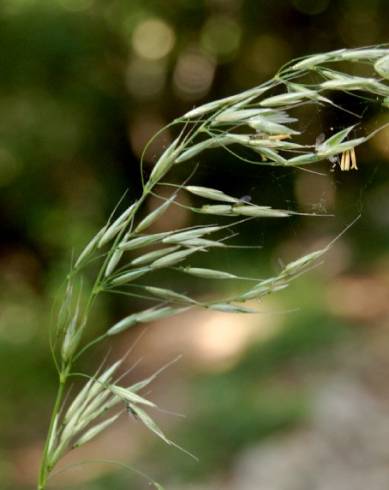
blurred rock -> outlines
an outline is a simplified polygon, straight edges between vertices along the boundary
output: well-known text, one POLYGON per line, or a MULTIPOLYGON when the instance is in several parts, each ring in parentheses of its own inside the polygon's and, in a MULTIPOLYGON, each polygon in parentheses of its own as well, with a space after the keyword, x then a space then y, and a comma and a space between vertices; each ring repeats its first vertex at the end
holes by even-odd
POLYGON ((240 456, 233 471, 231 490, 364 490, 368 489, 385 490, 389 487, 389 406, 371 394, 367 388, 358 380, 350 376, 342 375, 333 379, 319 390, 314 397, 312 417, 308 426, 300 430, 249 449, 240 456))

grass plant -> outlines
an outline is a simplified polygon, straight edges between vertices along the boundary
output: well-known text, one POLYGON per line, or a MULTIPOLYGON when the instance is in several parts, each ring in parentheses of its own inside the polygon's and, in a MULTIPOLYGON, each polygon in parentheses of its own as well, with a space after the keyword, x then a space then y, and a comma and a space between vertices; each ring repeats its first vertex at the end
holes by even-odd
MULTIPOLYGON (((298 212, 257 204, 226 193, 222 190, 194 184, 191 180, 202 153, 219 147, 234 155, 245 165, 272 166, 302 168, 324 161, 343 170, 357 170, 357 147, 363 144, 379 129, 366 134, 363 116, 337 103, 339 92, 377 106, 384 112, 389 108, 389 48, 384 46, 357 49, 344 49, 307 57, 288 63, 271 80, 249 90, 196 107, 171 123, 170 128, 176 130, 176 138, 163 152, 146 179, 141 159, 142 195, 119 214, 116 210, 107 222, 85 247, 73 264, 67 278, 62 302, 51 337, 51 347, 58 376, 58 389, 51 415, 37 485, 38 490, 44 490, 55 467, 64 455, 92 440, 113 424, 124 411, 132 413, 149 429, 169 445, 174 445, 150 416, 149 410, 155 408, 155 403, 142 395, 142 390, 152 383, 159 372, 130 386, 124 385, 118 373, 122 359, 107 367, 103 361, 97 373, 76 373, 75 368, 80 356, 97 344, 116 336, 136 325, 179 314, 194 308, 255 314, 257 310, 244 304, 247 300, 257 299, 285 288, 296 278, 317 264, 332 245, 314 251, 287 264, 276 276, 264 279, 241 277, 228 271, 192 266, 195 254, 203 254, 216 247, 228 249, 231 230, 243 221, 261 219, 287 219, 298 212), (239 281, 247 284, 244 290, 232 295, 207 302, 171 288, 166 288, 152 282, 155 271, 168 270, 204 279, 239 281), (141 311, 132 312, 112 325, 108 325, 104 334, 85 342, 90 324, 90 314, 100 296, 114 292, 131 298, 140 296, 150 303, 141 311), (324 135, 314 141, 308 141, 298 111, 305 105, 329 107, 336 111, 347 113, 355 122, 332 134, 324 135), (191 213, 213 217, 213 222, 157 233, 149 232, 150 228, 172 206, 184 206, 177 201, 178 193, 186 192, 202 205, 186 206, 191 213), (172 184, 165 180, 177 167, 188 165, 188 180, 179 184, 172 184), (83 376, 86 384, 70 399, 66 395, 73 376, 83 376), (143 205, 150 196, 159 197, 160 204, 146 215, 142 214, 143 205), (168 185, 172 195, 167 198, 156 194, 157 186, 168 185), (85 278, 97 270, 92 286, 85 278)), ((161 488, 156 482, 150 481, 157 488, 161 488)))

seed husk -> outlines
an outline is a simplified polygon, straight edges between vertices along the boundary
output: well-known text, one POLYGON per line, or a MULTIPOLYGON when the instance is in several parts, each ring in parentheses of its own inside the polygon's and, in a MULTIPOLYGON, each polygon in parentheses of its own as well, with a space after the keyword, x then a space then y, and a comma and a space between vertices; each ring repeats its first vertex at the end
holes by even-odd
POLYGON ((219 303, 217 304, 213 304, 209 306, 209 309, 228 313, 260 313, 255 309, 242 306, 239 306, 228 303, 219 303))
POLYGON ((180 150, 178 146, 179 138, 177 138, 163 153, 158 160, 153 169, 150 175, 150 181, 154 183, 158 182, 172 167, 174 165, 176 156, 178 155, 180 150))
POLYGON ((160 319, 178 314, 187 310, 187 307, 179 308, 175 308, 167 306, 168 307, 164 307, 157 309, 153 309, 147 310, 138 314, 138 321, 143 323, 145 322, 152 321, 160 319))
POLYGON ((219 226, 204 226, 200 227, 191 229, 180 232, 174 233, 172 235, 168 236, 161 241, 164 243, 181 243, 191 239, 198 238, 203 236, 220 230, 222 228, 219 226))
POLYGON ((333 55, 333 53, 324 53, 326 54, 321 54, 310 56, 306 58, 303 59, 292 66, 293 71, 294 70, 302 70, 311 69, 318 65, 326 62, 330 60, 333 55))
POLYGON ((195 301, 189 297, 185 295, 176 292, 169 289, 162 288, 156 287, 148 287, 149 286, 145 287, 145 289, 152 294, 163 299, 177 301, 187 303, 194 303, 195 301))
POLYGON ((160 308, 153 308, 149 309, 136 313, 130 315, 121 320, 114 325, 106 332, 108 336, 115 335, 139 323, 143 323, 160 319, 164 318, 168 316, 172 316, 180 313, 186 311, 187 307, 179 308, 175 308, 167 306, 160 308))
POLYGON ((119 386, 113 385, 112 384, 109 388, 112 393, 118 396, 122 399, 126 401, 131 403, 142 404, 148 406, 153 407, 157 406, 152 402, 131 391, 130 389, 119 386))
POLYGON ((260 109, 242 109, 238 110, 234 109, 227 109, 215 117, 213 122, 214 124, 223 123, 236 123, 240 122, 245 121, 250 118, 254 117, 261 113, 260 109))
POLYGON ((106 230, 99 241, 98 248, 100 248, 114 238, 126 225, 126 221, 131 215, 137 203, 134 203, 121 214, 106 230))
POLYGON ((234 138, 228 135, 225 136, 213 137, 205 140, 199 143, 195 144, 184 151, 176 158, 175 163, 181 163, 188 160, 193 157, 197 155, 203 151, 207 149, 215 148, 221 146, 230 144, 234 142, 234 138))
POLYGON ((198 209, 198 212, 205 214, 210 214, 226 216, 230 216, 233 214, 231 210, 233 206, 229 205, 205 205, 198 209))
POLYGON ((142 276, 151 270, 151 268, 147 267, 142 267, 144 268, 135 269, 121 274, 115 277, 111 280, 111 285, 114 286, 122 285, 132 281, 142 276))
POLYGON ((179 247, 177 246, 171 246, 173 247, 168 247, 161 249, 152 251, 138 257, 132 261, 131 260, 131 265, 142 265, 151 262, 172 252, 176 251, 179 247))
POLYGON ((268 134, 281 134, 296 135, 300 133, 295 130, 277 122, 272 121, 265 117, 261 116, 255 116, 257 117, 250 118, 248 122, 249 126, 257 131, 261 131, 268 134))
POLYGON ((325 157, 320 156, 315 153, 307 153, 299 155, 299 156, 288 159, 286 163, 291 166, 296 166, 313 163, 317 162, 323 159, 325 157))
POLYGON ((249 99, 254 96, 256 97, 268 90, 268 87, 255 87, 235 95, 226 97, 218 100, 210 102, 193 109, 185 114, 183 117, 186 119, 192 118, 196 118, 212 111, 228 105, 232 102, 238 102, 245 99, 249 99))
POLYGON ((272 208, 249 205, 251 206, 245 205, 240 206, 233 206, 232 209, 233 214, 245 216, 255 217, 262 218, 272 218, 289 217, 290 215, 289 211, 284 210, 270 209, 272 208))
POLYGON ((318 93, 312 90, 305 89, 303 90, 294 92, 290 92, 270 97, 260 102, 261 107, 278 107, 287 105, 292 103, 299 103, 307 98, 318 98, 318 93))
POLYGON ((74 353, 81 339, 82 331, 81 325, 79 325, 80 307, 80 301, 78 301, 75 312, 66 330, 65 336, 63 340, 62 348, 61 352, 63 361, 66 361, 70 359, 74 353))
POLYGON ((389 54, 386 54, 388 55, 381 57, 383 58, 378 59, 374 66, 375 69, 378 74, 384 78, 388 80, 389 78, 389 54))
POLYGON ((190 255, 199 250, 197 249, 192 249, 188 250, 181 250, 168 254, 168 255, 158 259, 149 266, 153 269, 156 269, 164 267, 169 267, 176 264, 180 262, 190 255))
POLYGON ((281 278, 272 278, 271 282, 266 282, 260 283, 253 288, 240 295, 238 299, 241 301, 245 301, 261 297, 272 292, 277 292, 288 287, 288 283, 282 282, 281 278))
POLYGON ((85 247, 78 258, 75 264, 75 268, 79 267, 79 266, 84 260, 86 258, 90 255, 93 250, 97 248, 97 245, 100 239, 103 235, 105 233, 106 227, 103 227, 89 242, 85 247))
POLYGON ((134 238, 126 242, 120 243, 119 248, 126 251, 131 250, 150 245, 156 242, 169 235, 169 232, 164 232, 162 233, 153 234, 149 235, 146 235, 134 238))
POLYGON ((225 248, 228 246, 224 243, 219 241, 200 238, 194 238, 196 239, 186 240, 182 242, 182 246, 187 247, 205 248, 210 247, 216 247, 225 248))
POLYGON ((206 187, 196 186, 185 186, 185 189, 191 193, 201 197, 207 198, 212 200, 230 202, 234 203, 238 201, 238 199, 228 195, 217 189, 210 188, 206 187))
POLYGON ((133 314, 126 317, 115 324, 107 331, 107 335, 111 336, 120 333, 137 324, 138 323, 137 314, 133 314))
POLYGON ((110 276, 120 261, 122 257, 123 253, 123 251, 119 249, 115 249, 107 265, 105 273, 105 277, 106 277, 110 276))
POLYGON ((173 194, 170 198, 166 200, 163 204, 158 207, 153 211, 146 216, 138 225, 135 230, 135 233, 139 233, 146 229, 147 228, 154 222, 164 214, 168 208, 172 203, 176 197, 176 194, 173 194))
POLYGON ((374 48, 368 48, 366 49, 345 50, 339 57, 343 60, 353 61, 368 60, 372 60, 381 57, 388 51, 384 49, 374 48))
POLYGON ((323 255, 328 251, 328 247, 320 250, 315 251, 287 264, 282 272, 288 274, 297 272, 311 264, 323 255))
POLYGON ((233 274, 227 272, 204 268, 188 267, 180 269, 186 273, 198 277, 208 279, 238 279, 239 277, 233 274))
POLYGON ((165 442, 169 445, 173 444, 172 443, 164 434, 162 431, 158 426, 144 410, 137 406, 131 406, 132 410, 134 411, 136 415, 144 424, 147 428, 153 432, 165 442))
POLYGON ((119 413, 98 424, 87 431, 73 444, 73 448, 79 447, 84 444, 88 442, 102 432, 116 421, 121 414, 119 413))

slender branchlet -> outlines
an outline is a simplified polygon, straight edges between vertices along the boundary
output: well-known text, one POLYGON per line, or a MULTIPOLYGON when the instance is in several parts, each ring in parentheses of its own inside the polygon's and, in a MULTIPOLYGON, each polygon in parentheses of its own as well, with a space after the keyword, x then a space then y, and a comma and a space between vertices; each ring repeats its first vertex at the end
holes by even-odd
POLYGON ((142 173, 142 195, 120 214, 115 213, 79 254, 68 276, 63 300, 53 334, 53 351, 59 376, 58 392, 52 412, 38 480, 38 490, 46 489, 48 478, 59 460, 68 452, 91 441, 115 422, 123 411, 128 412, 169 445, 174 445, 149 415, 148 410, 155 408, 156 404, 139 393, 154 380, 157 373, 131 386, 124 386, 116 376, 121 360, 107 367, 101 366, 97 373, 85 375, 85 384, 70 402, 65 402, 70 377, 74 376, 74 365, 82 354, 96 344, 121 333, 136 325, 179 314, 195 307, 227 312, 255 314, 257 309, 244 305, 246 301, 256 299, 288 287, 291 281, 310 269, 321 260, 332 244, 290 262, 274 277, 264 279, 242 277, 230 272, 194 266, 195 254, 203 254, 215 247, 231 248, 228 242, 233 227, 246 220, 287 218, 299 212, 257 204, 226 193, 220 189, 204 187, 187 181, 179 185, 171 185, 173 192, 169 198, 160 197, 160 205, 146 215, 140 213, 147 198, 155 193, 155 188, 177 166, 194 160, 198 163, 203 152, 219 148, 235 155, 245 164, 291 167, 304 167, 324 160, 344 171, 357 169, 357 149, 374 134, 365 132, 363 117, 336 103, 338 92, 366 100, 385 111, 389 108, 389 49, 386 45, 368 48, 346 49, 311 56, 289 63, 280 70, 272 80, 250 90, 194 108, 168 126, 177 128, 177 138, 164 150, 147 180, 142 173), (191 297, 188 293, 152 284, 153 273, 165 269, 203 279, 238 281, 246 287, 234 295, 207 302, 191 297), (86 343, 84 334, 90 325, 90 314, 99 295, 112 293, 144 298, 149 303, 142 311, 131 311, 115 323, 107 326, 103 334, 86 343), (315 141, 307 142, 298 110, 303 105, 327 106, 339 112, 346 112, 355 119, 352 124, 332 134, 328 132, 315 141), (183 192, 193 196, 199 207, 186 206, 189 212, 214 216, 215 223, 200 225, 158 233, 150 231, 152 226, 171 207, 179 204, 176 197, 183 192), (93 285, 83 277, 97 271, 93 285), (356 74, 362 66, 364 76, 356 74), (366 76, 366 65, 371 74, 366 76))

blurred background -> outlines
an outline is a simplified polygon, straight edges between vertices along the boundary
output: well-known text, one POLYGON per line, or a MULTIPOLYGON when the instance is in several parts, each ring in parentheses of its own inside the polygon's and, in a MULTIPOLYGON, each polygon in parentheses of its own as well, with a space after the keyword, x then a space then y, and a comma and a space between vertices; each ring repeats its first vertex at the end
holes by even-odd
MULTIPOLYGON (((254 202, 314 213, 334 214, 334 217, 296 217, 286 221, 262 221, 241 230, 242 243, 258 244, 264 248, 210 256, 205 265, 250 275, 275 274, 283 263, 326 244, 361 213, 361 218, 333 247, 324 265, 261 304, 263 315, 251 316, 196 312, 159 322, 145 330, 128 358, 128 367, 140 360, 129 376, 134 381, 146 376, 181 353, 183 357, 166 371, 153 386, 151 396, 165 410, 185 414, 185 419, 168 413, 155 413, 156 419, 173 440, 199 457, 199 462, 157 440, 133 418, 124 416, 108 433, 68 457, 62 467, 84 461, 90 462, 69 468, 52 479, 52 488, 90 490, 151 488, 141 476, 101 459, 118 460, 147 473, 170 490, 332 490, 387 489, 389 485, 389 241, 389 134, 386 129, 358 150, 359 171, 351 173, 330 172, 330 163, 319 165, 320 175, 294 170, 235 165, 224 152, 206 153, 195 183, 222 188, 236 195, 251 195, 254 202)), ((54 301, 72 258, 101 226, 125 190, 128 201, 139 193, 139 158, 146 141, 165 124, 200 103, 241 91, 267 80, 285 62, 294 57, 345 47, 355 47, 388 41, 387 2, 383 0, 23 0, 2 0, 0 7, 0 210, 2 231, 0 245, 0 487, 5 490, 33 489, 56 381, 48 346, 48 333, 54 301)), ((93 328, 101 332, 122 314, 140 306, 107 296, 100 301, 93 328)), ((143 329, 126 334, 111 345, 110 360, 126 352, 143 329)), ((312 135, 340 122, 318 112, 305 123, 312 135)), ((145 153, 148 169, 174 135, 167 130, 145 153)), ((91 374, 109 346, 104 345, 86 359, 81 367, 91 374)), ((230 285, 199 284, 196 291, 202 296, 228 292, 230 285)), ((163 226, 186 226, 191 218, 185 212, 169 214, 163 226)), ((366 124, 376 127, 385 115, 369 110, 366 124)), ((182 279, 181 290, 193 288, 182 279)))

